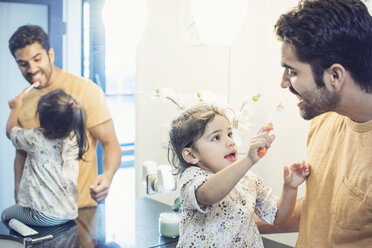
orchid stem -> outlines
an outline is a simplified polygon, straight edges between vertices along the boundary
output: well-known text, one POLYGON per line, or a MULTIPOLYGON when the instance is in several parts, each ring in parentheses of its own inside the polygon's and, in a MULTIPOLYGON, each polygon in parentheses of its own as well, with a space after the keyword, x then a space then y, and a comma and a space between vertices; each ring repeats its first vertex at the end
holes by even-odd
POLYGON ((172 98, 168 96, 165 98, 169 100, 172 102, 181 110, 183 110, 183 108, 172 98))

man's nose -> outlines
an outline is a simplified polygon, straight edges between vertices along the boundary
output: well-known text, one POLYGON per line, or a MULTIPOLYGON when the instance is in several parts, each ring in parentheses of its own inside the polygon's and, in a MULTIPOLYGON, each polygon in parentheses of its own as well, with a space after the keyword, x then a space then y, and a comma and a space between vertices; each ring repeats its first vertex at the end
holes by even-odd
POLYGON ((282 79, 280 85, 282 88, 287 88, 291 86, 291 83, 289 78, 287 77, 286 72, 287 71, 284 71, 282 77, 282 79))
POLYGON ((33 74, 36 72, 37 72, 37 64, 32 62, 29 62, 28 69, 28 73, 33 74))

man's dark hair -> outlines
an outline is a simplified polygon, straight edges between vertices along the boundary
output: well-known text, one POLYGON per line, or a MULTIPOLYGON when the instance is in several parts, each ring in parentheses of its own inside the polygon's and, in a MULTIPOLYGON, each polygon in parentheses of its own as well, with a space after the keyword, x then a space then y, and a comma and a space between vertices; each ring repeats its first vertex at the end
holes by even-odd
POLYGON ((37 42, 48 52, 50 48, 50 45, 48 36, 45 32, 40 26, 34 25, 25 25, 20 27, 19 27, 10 38, 9 41, 9 48, 11 53, 15 58, 15 51, 18 49, 23 48, 36 42, 37 42))
POLYGON ((304 0, 299 2, 296 8, 280 16, 275 26, 275 32, 280 40, 289 44, 293 47, 299 61, 311 64, 314 77, 318 87, 323 87, 324 83, 323 79, 324 71, 333 64, 338 63, 348 70, 358 86, 364 91, 368 93, 372 93, 372 18, 363 2, 359 0, 304 0))

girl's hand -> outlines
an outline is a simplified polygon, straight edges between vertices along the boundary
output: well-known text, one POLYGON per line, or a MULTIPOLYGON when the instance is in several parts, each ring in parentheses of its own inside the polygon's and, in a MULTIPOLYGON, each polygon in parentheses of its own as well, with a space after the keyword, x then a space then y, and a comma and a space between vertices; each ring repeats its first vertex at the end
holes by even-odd
POLYGON ((12 109, 16 109, 21 107, 23 102, 23 95, 22 94, 18 96, 17 96, 14 98, 8 101, 9 107, 12 109))
POLYGON ((310 174, 310 168, 308 164, 303 161, 300 163, 295 163, 288 167, 284 165, 284 184, 292 188, 297 188, 300 184, 304 182, 310 174))
POLYGON ((267 150, 271 145, 275 138, 275 135, 271 134, 270 136, 267 131, 271 131, 273 128, 269 126, 264 126, 266 127, 261 128, 256 136, 251 139, 251 141, 247 156, 254 163, 256 163, 260 158, 258 155, 258 150, 263 147, 266 147, 267 150))

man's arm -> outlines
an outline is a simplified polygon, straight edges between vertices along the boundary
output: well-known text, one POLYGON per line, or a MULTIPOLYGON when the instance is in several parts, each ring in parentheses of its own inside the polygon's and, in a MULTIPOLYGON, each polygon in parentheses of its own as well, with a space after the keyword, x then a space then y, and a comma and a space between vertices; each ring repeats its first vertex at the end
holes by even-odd
POLYGON ((303 199, 301 198, 296 201, 296 205, 294 210, 288 222, 278 225, 271 225, 262 221, 259 217, 255 215, 255 220, 259 230, 261 234, 280 233, 297 232, 299 231, 299 227, 300 217, 302 207, 303 199))
POLYGON ((100 202, 104 200, 108 195, 110 186, 114 175, 117 169, 119 168, 121 160, 121 150, 115 133, 114 126, 112 120, 110 120, 89 129, 89 130, 96 139, 100 142, 102 146, 104 151, 103 156, 103 162, 104 172, 98 176, 91 186, 90 184, 91 196, 96 202, 100 202))

